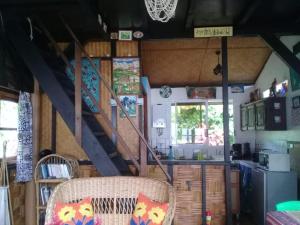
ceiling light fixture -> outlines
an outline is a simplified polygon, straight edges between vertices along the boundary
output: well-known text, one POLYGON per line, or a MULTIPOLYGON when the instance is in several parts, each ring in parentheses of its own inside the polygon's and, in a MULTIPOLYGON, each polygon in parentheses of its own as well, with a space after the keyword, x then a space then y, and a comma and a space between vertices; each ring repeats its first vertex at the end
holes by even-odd
POLYGON ((218 59, 218 64, 214 67, 213 72, 215 75, 222 75, 222 66, 219 61, 220 51, 221 50, 218 50, 214 53, 217 55, 218 59))
POLYGON ((174 17, 177 4, 178 0, 144 0, 148 13, 153 20, 156 21, 164 22, 168 22, 170 18, 174 17))

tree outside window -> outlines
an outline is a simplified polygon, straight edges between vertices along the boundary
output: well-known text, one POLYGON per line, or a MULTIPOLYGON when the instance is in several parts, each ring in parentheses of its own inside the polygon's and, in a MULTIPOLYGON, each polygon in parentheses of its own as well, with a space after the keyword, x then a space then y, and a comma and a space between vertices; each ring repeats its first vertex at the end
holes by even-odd
MULTIPOLYGON (((203 103, 198 103, 196 104, 184 104, 176 105, 172 106, 171 113, 172 111, 171 120, 172 123, 171 128, 172 137, 177 136, 172 140, 173 144, 185 144, 189 143, 194 144, 208 144, 214 146, 224 145, 223 117, 223 103, 208 103, 207 106, 203 103)), ((234 135, 233 112, 233 107, 231 103, 229 106, 229 115, 230 137, 230 143, 234 143, 234 135)))

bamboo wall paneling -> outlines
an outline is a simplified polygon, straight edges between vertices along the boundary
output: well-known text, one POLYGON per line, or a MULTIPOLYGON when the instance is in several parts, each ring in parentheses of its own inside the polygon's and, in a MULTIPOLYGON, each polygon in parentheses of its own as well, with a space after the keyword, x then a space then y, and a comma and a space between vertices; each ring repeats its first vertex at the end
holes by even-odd
MULTIPOLYGON (((100 88, 101 92, 100 94, 101 98, 100 105, 101 107, 111 119, 111 104, 110 99, 111 101, 111 95, 108 90, 103 83, 99 84, 102 86, 100 88)), ((101 64, 100 69, 101 74, 106 81, 111 85, 111 79, 112 75, 111 68, 112 65, 111 60, 101 60, 101 64)))
POLYGON ((78 159, 80 159, 87 160, 88 158, 86 154, 82 148, 78 145, 74 136, 67 126, 63 119, 62 118, 58 112, 57 115, 57 149, 56 153, 60 155, 70 155, 78 159))
POLYGON ((138 41, 117 41, 116 44, 116 53, 117 57, 137 57, 139 56, 138 47, 138 41))
MULTIPOLYGON (((167 182, 167 178, 166 176, 158 165, 148 165, 147 168, 148 168, 147 177, 151 178, 156 179, 167 182)), ((163 165, 164 169, 167 169, 167 166, 163 165)))
MULTIPOLYGON (((111 57, 111 47, 110 42, 96 41, 90 41, 86 43, 84 47, 86 51, 89 55, 91 57, 111 57)), ((83 54, 82 56, 84 56, 83 54)))
POLYGON ((176 191, 176 198, 177 196, 176 205, 176 209, 174 221, 174 225, 179 225, 183 224, 188 225, 201 224, 202 220, 201 217, 202 207, 201 184, 201 165, 175 165, 173 168, 173 184, 176 191))
POLYGON ((97 171, 95 166, 93 165, 80 165, 79 168, 80 168, 79 171, 79 177, 99 177, 101 176, 97 171))
POLYGON ((10 188, 12 207, 13 213, 14 225, 24 225, 25 217, 25 184, 23 183, 19 183, 15 182, 16 170, 14 169, 10 169, 9 172, 9 178, 10 188))
POLYGON ((51 123, 51 148, 54 154, 55 152, 56 154, 56 118, 57 112, 54 106, 52 105, 51 123))
POLYGON ((206 168, 206 210, 212 212, 212 224, 225 225, 226 214, 225 201, 225 170, 224 166, 219 166, 207 165, 206 168))
POLYGON ((45 149, 51 149, 51 121, 52 109, 52 105, 49 98, 48 97, 44 92, 41 96, 41 108, 40 123, 41 125, 39 146, 40 150, 45 149))
MULTIPOLYGON (((139 156, 139 137, 138 135, 130 123, 126 118, 121 118, 120 115, 120 110, 118 107, 117 112, 117 128, 119 133, 123 138, 126 142, 132 152, 136 157, 137 159, 139 156)), ((129 159, 122 145, 118 142, 118 149, 125 159, 129 159)), ((138 112, 136 116, 131 118, 135 123, 138 127, 138 121, 139 117, 138 112)))
MULTIPOLYGON (((143 73, 149 75, 150 85, 159 86, 166 84, 177 86, 194 85, 202 86, 221 85, 221 81, 220 76, 214 75, 213 70, 218 61, 217 55, 215 54, 216 50, 220 50, 221 46, 219 38, 205 38, 201 39, 187 39, 142 41, 142 59, 143 73)), ((260 38, 252 37, 247 38, 239 37, 240 38, 233 37, 229 39, 228 47, 229 73, 229 82, 234 83, 244 83, 253 84, 269 56, 271 52, 269 48, 260 38)))
MULTIPOLYGON (((103 83, 103 82, 100 81, 100 107, 106 114, 110 121, 111 121, 111 116, 112 112, 111 105, 111 95, 108 90, 103 83)), ((111 60, 101 60, 100 71, 103 78, 104 79, 108 82, 109 85, 111 85, 111 60)), ((103 128, 110 138, 112 135, 112 130, 102 117, 101 114, 97 114, 96 117, 99 122, 103 127, 103 128)))

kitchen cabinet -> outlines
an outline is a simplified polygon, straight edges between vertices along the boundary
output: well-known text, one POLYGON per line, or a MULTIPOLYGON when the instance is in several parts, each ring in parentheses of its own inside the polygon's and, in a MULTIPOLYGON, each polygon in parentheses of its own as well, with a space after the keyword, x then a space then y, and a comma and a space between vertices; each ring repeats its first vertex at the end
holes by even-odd
POLYGON ((247 106, 247 110, 248 122, 248 130, 254 130, 255 128, 255 105, 253 104, 251 104, 247 106))
POLYGON ((241 120, 241 131, 250 130, 266 130, 270 131, 281 130, 287 130, 286 119, 286 97, 271 97, 268 98, 240 106, 241 120))
POLYGON ((264 130, 265 128, 265 106, 264 101, 260 101, 255 104, 256 110, 255 117, 256 115, 256 124, 255 126, 256 130, 264 130))
POLYGON ((278 97, 274 98, 269 98, 264 101, 265 109, 265 130, 285 130, 287 129, 286 120, 286 98, 284 97, 278 97))
POLYGON ((247 107, 242 105, 240 109, 241 119, 241 129, 242 131, 246 131, 248 128, 248 120, 247 107))

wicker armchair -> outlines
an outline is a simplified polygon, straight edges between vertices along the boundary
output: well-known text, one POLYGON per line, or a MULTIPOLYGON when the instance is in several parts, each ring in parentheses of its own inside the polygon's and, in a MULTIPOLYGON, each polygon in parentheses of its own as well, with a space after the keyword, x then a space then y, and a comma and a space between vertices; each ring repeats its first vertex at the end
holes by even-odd
POLYGON ((169 208, 164 221, 163 225, 170 225, 174 216, 176 198, 174 190, 172 186, 165 182, 148 178, 136 177, 98 177, 96 178, 85 178, 73 179, 58 185, 55 189, 48 202, 46 212, 45 225, 51 224, 52 216, 54 208, 56 202, 63 202, 67 203, 72 202, 76 202, 86 197, 91 197, 95 215, 100 217, 103 225, 128 225, 134 209, 139 192, 141 192, 153 200, 161 202, 169 202, 169 208))

